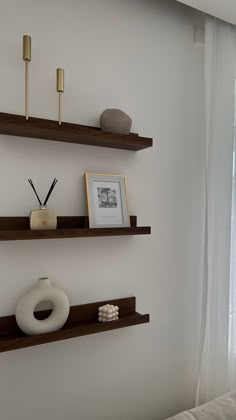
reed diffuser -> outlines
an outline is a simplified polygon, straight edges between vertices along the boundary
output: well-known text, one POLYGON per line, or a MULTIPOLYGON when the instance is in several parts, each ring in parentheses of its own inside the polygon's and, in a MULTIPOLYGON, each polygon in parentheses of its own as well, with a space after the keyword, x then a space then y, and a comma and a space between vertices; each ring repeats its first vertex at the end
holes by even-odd
POLYGON ((27 179, 30 184, 36 196, 39 203, 39 209, 37 210, 33 210, 30 214, 30 229, 33 230, 49 230, 56 229, 57 227, 57 217, 55 212, 47 210, 47 203, 58 180, 55 177, 46 197, 43 203, 42 202, 39 197, 37 192, 31 179, 27 179))

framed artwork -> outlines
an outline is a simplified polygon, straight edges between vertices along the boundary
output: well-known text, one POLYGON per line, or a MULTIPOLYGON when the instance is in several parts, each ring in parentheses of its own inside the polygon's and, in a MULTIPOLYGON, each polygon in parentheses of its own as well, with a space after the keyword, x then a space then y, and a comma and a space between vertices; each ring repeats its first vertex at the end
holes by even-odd
POLYGON ((89 219, 89 227, 92 228, 119 227, 130 227, 130 219, 128 211, 127 196, 126 176, 122 175, 99 174, 93 173, 85 173, 85 178, 87 199, 87 203, 89 219))

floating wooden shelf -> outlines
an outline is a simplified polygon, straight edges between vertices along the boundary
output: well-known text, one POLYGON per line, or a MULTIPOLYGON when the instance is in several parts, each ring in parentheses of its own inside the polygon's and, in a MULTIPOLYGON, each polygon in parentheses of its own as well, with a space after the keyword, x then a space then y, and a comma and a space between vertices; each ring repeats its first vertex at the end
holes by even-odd
POLYGON ((0 113, 0 134, 48 140, 71 143, 75 143, 87 145, 121 149, 136 151, 144 149, 152 146, 152 138, 141 137, 133 133, 126 135, 104 132, 99 128, 63 122, 60 126, 57 121, 43 119, 31 117, 27 121, 24 116, 5 113, 0 113))
POLYGON ((131 227, 123 228, 88 228, 88 217, 82 216, 68 216, 66 217, 58 217, 58 228, 55 230, 30 230, 29 225, 29 217, 0 217, 0 241, 21 240, 44 239, 73 238, 86 237, 109 236, 138 235, 145 235, 151 233, 151 228, 148 226, 137 227, 137 220, 136 216, 130 216, 131 227))
MULTIPOLYGON (((0 352, 4 352, 47 343, 101 332, 111 330, 117 329, 149 322, 149 314, 141 315, 135 311, 135 297, 126 298, 81 305, 71 307, 69 317, 65 325, 61 330, 54 332, 31 336, 27 336, 18 328, 14 315, 3 317, 0 318, 0 352), (119 306, 120 310, 119 320, 102 323, 97 321, 98 315, 98 307, 108 303, 119 306)), ((37 319, 45 319, 50 313, 50 311, 41 311, 36 313, 37 319)))

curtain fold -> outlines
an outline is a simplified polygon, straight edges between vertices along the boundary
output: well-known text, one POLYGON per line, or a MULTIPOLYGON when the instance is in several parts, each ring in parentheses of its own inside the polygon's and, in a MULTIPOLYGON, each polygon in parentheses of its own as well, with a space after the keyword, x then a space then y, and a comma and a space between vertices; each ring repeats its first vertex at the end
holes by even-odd
MULTIPOLYGON (((233 179, 233 195, 232 212, 231 243, 231 264, 230 287, 230 304, 229 311, 230 309, 229 318, 229 349, 228 368, 229 376, 228 380, 230 389, 236 389, 236 148, 235 150, 236 142, 236 106, 235 106, 234 121, 234 146, 233 179)), ((235 81, 235 105, 236 105, 236 79, 235 81)))
POLYGON ((205 51, 205 107, 206 123, 205 174, 205 190, 206 194, 204 262, 202 309, 202 324, 200 352, 201 354, 200 361, 196 404, 200 404, 226 392, 229 388, 228 342, 229 332, 229 299, 230 277, 231 229, 233 154, 234 146, 234 88, 236 53, 236 29, 231 25, 211 17, 206 17, 205 51))

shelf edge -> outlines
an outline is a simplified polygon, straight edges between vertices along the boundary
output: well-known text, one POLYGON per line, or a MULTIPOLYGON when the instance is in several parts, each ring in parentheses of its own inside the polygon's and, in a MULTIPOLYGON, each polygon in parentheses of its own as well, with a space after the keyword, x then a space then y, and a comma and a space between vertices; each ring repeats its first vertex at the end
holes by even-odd
POLYGON ((86 145, 91 146, 104 147, 134 151, 137 151, 152 147, 153 143, 152 138, 139 136, 134 134, 126 135, 119 134, 102 131, 100 128, 64 122, 59 126, 58 121, 31 117, 27 121, 23 115, 9 114, 0 112, 0 134, 37 139, 86 145))

